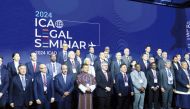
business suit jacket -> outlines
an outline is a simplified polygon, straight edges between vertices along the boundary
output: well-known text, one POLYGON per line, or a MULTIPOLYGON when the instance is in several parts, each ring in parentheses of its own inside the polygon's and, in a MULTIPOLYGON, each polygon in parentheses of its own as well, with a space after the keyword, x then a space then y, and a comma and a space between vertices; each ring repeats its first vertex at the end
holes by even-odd
POLYGON ((172 62, 172 67, 175 74, 177 73, 177 71, 181 69, 181 67, 179 63, 177 62, 175 66, 174 62, 172 62), (176 67, 176 65, 177 65, 177 66, 176 67))
POLYGON ((32 77, 29 75, 25 75, 26 85, 25 92, 22 85, 21 80, 19 75, 15 75, 17 76, 14 76, 12 80, 10 85, 9 100, 10 103, 14 103, 14 106, 27 106, 29 105, 29 101, 32 101, 33 100, 32 87, 32 77))
POLYGON ((5 65, 1 65, 0 68, 1 72, 0 70, 1 74, 0 72, 1 77, 0 92, 4 94, 3 95, 0 99, 0 106, 2 106, 3 105, 4 107, 8 98, 6 97, 9 95, 7 95, 9 83, 9 79, 8 72, 5 65))
POLYGON ((140 71, 140 75, 143 82, 141 84, 140 82, 139 71, 138 73, 135 69, 132 73, 131 71, 131 77, 134 89, 134 93, 140 93, 139 89, 142 87, 144 87, 146 90, 147 84, 147 80, 143 71, 140 71))
POLYGON ((58 52, 57 57, 58 58, 56 58, 58 63, 63 64, 66 62, 68 58, 68 52, 67 50, 67 54, 66 58, 65 56, 66 60, 65 62, 63 55, 63 50, 62 50, 58 52))
POLYGON ((96 81, 97 85, 95 91, 97 97, 110 97, 112 95, 113 91, 113 80, 110 72, 107 73, 108 77, 108 82, 106 79, 105 75, 104 75, 102 70, 100 70, 96 72, 96 81), (107 87, 110 87, 111 89, 110 93, 109 91, 108 93, 105 88, 107 87))
POLYGON ((116 60, 112 62, 111 67, 112 78, 115 79, 115 75, 120 72, 120 65, 125 63, 122 61, 124 60, 121 60, 121 64, 119 65, 117 61, 118 60, 116 60))
POLYGON ((120 72, 121 73, 117 73, 115 79, 116 83, 115 84, 116 88, 116 92, 117 94, 120 93, 123 95, 121 96, 127 96, 132 93, 130 92, 133 92, 133 87, 131 78, 130 74, 126 74, 128 78, 128 85, 126 88, 123 76, 124 75, 120 72))
POLYGON ((141 64, 141 69, 145 74, 146 77, 147 75, 147 71, 149 70, 149 66, 150 64, 148 60, 147 62, 147 66, 146 68, 145 64, 141 58, 141 61, 139 61, 140 66, 141 64))
MULTIPOLYGON (((178 91, 187 92, 188 90, 189 89, 185 86, 189 84, 188 78, 187 77, 183 69, 181 69, 177 71, 176 76, 176 90, 178 91)), ((188 72, 189 74, 189 71, 188 72)))
MULTIPOLYGON (((52 63, 51 62, 46 64, 48 70, 49 76, 50 74, 53 78, 53 74, 52 63)), ((61 69, 61 64, 56 62, 56 64, 55 62, 56 66, 57 74, 61 73, 62 72, 61 69)))
MULTIPOLYGON (((101 70, 101 60, 100 59, 96 61, 95 61, 94 65, 95 71, 97 71, 101 70)), ((103 59, 103 61, 104 61, 104 60, 103 59)))
POLYGON ((158 63, 158 69, 160 70, 165 68, 165 60, 163 60, 163 58, 159 60, 158 63))
MULTIPOLYGON (((68 59, 66 63, 68 67, 68 73, 74 73, 72 67, 72 62, 69 60, 68 59)), ((75 74, 79 74, 81 69, 80 70, 80 65, 78 61, 74 60, 75 66, 77 73, 75 74)))
MULTIPOLYGON (((10 61, 7 65, 7 68, 9 72, 9 78, 11 79, 16 75, 18 74, 13 61, 11 63, 10 61)), ((21 64, 20 62, 19 64, 21 64)))
POLYGON ((157 78, 157 83, 154 83, 154 76, 152 70, 150 70, 152 69, 148 70, 147 75, 147 84, 148 88, 152 89, 150 88, 153 87, 159 86, 160 89, 160 74, 157 70, 156 72, 157 78))
MULTIPOLYGON (((74 79, 73 74, 69 73, 71 74, 67 74, 66 78, 66 82, 65 84, 64 79, 61 72, 59 75, 58 73, 57 77, 56 75, 54 80, 55 88, 55 99, 58 101, 64 100, 63 99, 62 95, 63 97, 65 91, 66 92, 70 92, 70 94, 71 94, 74 88, 74 79)), ((63 98, 66 99, 69 97, 65 97, 67 98, 63 98)), ((70 99, 70 96, 69 98, 70 99)))
MULTIPOLYGON (((160 71, 160 82, 161 88, 164 88, 165 90, 169 90, 170 87, 171 89, 171 87, 168 83, 168 78, 166 68, 165 68, 161 70, 160 71)), ((171 69, 169 70, 171 71, 173 78, 173 83, 172 88, 175 88, 176 87, 176 83, 174 71, 171 69)))
POLYGON ((90 53, 86 55, 86 58, 89 58, 91 60, 91 64, 93 62, 94 64, 97 59, 97 57, 94 53, 93 55, 93 59, 90 54, 90 53))
POLYGON ((36 70, 34 72, 34 68, 32 62, 29 62, 25 64, 27 68, 27 75, 28 73, 31 77, 35 78, 34 77, 37 72, 39 72, 39 68, 40 62, 36 62, 36 70))
POLYGON ((43 81, 41 74, 41 72, 37 72, 39 73, 35 76, 34 81, 34 96, 35 100, 39 99, 43 102, 46 102, 44 101, 49 100, 49 102, 51 98, 54 97, 54 91, 53 78, 48 74, 46 74, 47 86, 47 98, 44 94, 44 90, 43 81))
POLYGON ((132 56, 128 56, 128 59, 124 54, 122 57, 123 62, 127 65, 128 68, 130 65, 132 60, 132 56))

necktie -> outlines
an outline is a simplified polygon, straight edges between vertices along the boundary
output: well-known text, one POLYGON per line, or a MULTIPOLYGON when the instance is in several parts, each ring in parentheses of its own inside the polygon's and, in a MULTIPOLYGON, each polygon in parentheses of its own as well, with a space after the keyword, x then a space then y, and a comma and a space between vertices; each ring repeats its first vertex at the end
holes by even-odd
POLYGON ((127 82, 128 80, 127 75, 125 74, 123 74, 124 78, 123 76, 124 80, 124 82, 127 82))
POLYGON ((170 78, 172 75, 169 69, 167 69, 168 75, 170 78))
POLYGON ((156 72, 157 71, 153 70, 154 79, 158 78, 157 77, 156 72))
POLYGON ((55 68, 55 64, 53 62, 52 66, 52 70, 54 73, 56 69, 55 68))
POLYGON ((43 74, 43 85, 46 86, 47 86, 47 83, 46 76, 47 75, 43 74))
POLYGON ((104 72, 105 77, 108 82, 108 77, 107 72, 104 72))
POLYGON ((33 63, 33 69, 35 73, 36 70, 36 63, 33 63))
POLYGON ((20 77, 22 78, 21 81, 23 88, 24 92, 25 91, 26 85, 26 81, 24 77, 25 76, 20 77))
POLYGON ((72 68, 75 68, 75 64, 73 60, 72 63, 72 68))
POLYGON ((64 75, 64 81, 66 84, 66 75, 64 75))
POLYGON ((64 52, 63 55, 63 60, 66 61, 67 61, 67 52, 64 52))

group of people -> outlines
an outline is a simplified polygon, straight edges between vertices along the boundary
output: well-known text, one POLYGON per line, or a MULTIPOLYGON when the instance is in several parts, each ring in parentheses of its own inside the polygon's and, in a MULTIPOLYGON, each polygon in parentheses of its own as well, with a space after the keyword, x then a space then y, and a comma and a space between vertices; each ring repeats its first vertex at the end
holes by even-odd
POLYGON ((109 46, 105 47, 104 51, 99 53, 99 56, 95 55, 94 47, 89 47, 89 53, 83 58, 80 54, 80 50, 72 51, 68 51, 68 44, 64 43, 61 51, 56 54, 51 54, 49 63, 38 62, 37 54, 34 52, 30 52, 30 62, 23 64, 20 61, 20 54, 16 52, 12 54, 12 62, 10 62, 6 65, 3 64, 3 57, 0 55, 0 108, 31 109, 49 109, 53 108, 62 109, 133 109, 175 109, 190 109, 190 66, 189 55, 187 52, 182 59, 180 54, 175 55, 172 59, 168 59, 167 52, 157 49, 156 55, 152 55, 151 47, 147 46, 139 61, 135 60, 130 54, 130 49, 125 47, 123 54, 120 52, 115 53, 115 55, 111 55, 109 46), (10 105, 7 108, 6 104, 10 105))

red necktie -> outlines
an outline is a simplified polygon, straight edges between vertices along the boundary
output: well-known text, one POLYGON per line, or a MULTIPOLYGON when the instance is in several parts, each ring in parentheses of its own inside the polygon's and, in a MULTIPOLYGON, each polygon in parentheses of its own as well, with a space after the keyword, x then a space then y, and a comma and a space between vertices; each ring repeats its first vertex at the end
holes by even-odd
POLYGON ((36 63, 33 63, 33 69, 35 73, 36 71, 36 63))

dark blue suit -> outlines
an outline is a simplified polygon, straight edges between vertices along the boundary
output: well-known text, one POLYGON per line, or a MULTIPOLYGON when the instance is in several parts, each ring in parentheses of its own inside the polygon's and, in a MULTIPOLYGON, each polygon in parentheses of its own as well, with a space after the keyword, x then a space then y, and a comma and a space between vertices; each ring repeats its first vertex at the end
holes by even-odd
MULTIPOLYGON (((9 72, 9 78, 12 79, 16 74, 17 76, 17 72, 13 61, 11 63, 10 61, 7 65, 7 68, 9 72)), ((20 62, 19 64, 21 64, 20 62)))
MULTIPOLYGON (((179 69, 181 70, 178 70, 175 76, 176 78, 176 90, 184 92, 187 92, 188 90, 189 89, 185 86, 189 84, 188 78, 187 77, 183 69, 179 69)), ((189 74, 189 71, 188 72, 189 74)))
POLYGON ((67 54, 64 58, 63 55, 63 50, 62 50, 58 52, 57 57, 57 62, 61 64, 63 64, 67 61, 68 57, 68 51, 67 54), (64 61, 64 59, 65 59, 65 60, 64 61))
POLYGON ((70 73, 74 74, 75 79, 76 77, 76 75, 80 73, 80 63, 78 61, 74 60, 75 65, 74 66, 75 70, 76 68, 76 73, 73 72, 72 63, 70 60, 67 60, 66 64, 68 67, 68 73, 70 73))
POLYGON ((74 88, 74 79, 73 74, 69 73, 68 75, 67 73, 66 80, 66 84, 64 81, 63 74, 61 73, 57 75, 57 77, 56 75, 54 80, 55 88, 55 98, 57 102, 58 109, 70 109, 71 107, 71 95, 66 96, 68 97, 62 97, 64 96, 64 92, 70 92, 70 94, 71 94, 74 88))
POLYGON ((0 72, 1 77, 0 92, 4 94, 3 95, 0 99, 0 107, 4 107, 6 105, 7 97, 8 97, 7 92, 8 94, 9 79, 8 72, 5 65, 1 65, 0 68, 1 72, 0 70, 1 74, 0 72))
POLYGON ((117 105, 117 109, 128 109, 130 105, 129 106, 131 97, 131 92, 134 92, 133 89, 132 81, 130 75, 131 74, 126 74, 127 76, 127 80, 126 80, 128 84, 128 86, 125 86, 125 81, 122 73, 120 72, 121 73, 117 73, 115 78, 116 84, 115 83, 116 91, 117 95, 120 93, 121 93, 121 96, 117 96, 117 104, 118 103, 117 105))
POLYGON ((91 64, 95 62, 97 60, 97 56, 94 54, 93 53, 93 58, 92 58, 90 53, 86 55, 86 58, 89 58, 91 60, 91 64))
POLYGON ((42 104, 37 106, 38 109, 42 109, 40 108, 45 107, 45 109, 50 109, 50 101, 53 96, 54 99, 54 92, 53 79, 51 75, 48 75, 48 73, 46 73, 47 89, 47 92, 44 91, 44 85, 43 80, 41 74, 41 72, 40 72, 37 74, 36 75, 34 79, 34 94, 35 100, 40 99, 40 100, 42 103, 42 104))
POLYGON ((128 80, 128 87, 125 87, 124 80, 122 73, 117 73, 115 77, 116 83, 116 92, 117 94, 120 93, 123 95, 121 96, 129 96, 127 95, 131 94, 132 91, 133 93, 133 88, 132 81, 130 75, 131 74, 127 74, 128 80))
POLYGON ((139 61, 140 66, 141 64, 141 69, 145 74, 146 78, 147 76, 147 71, 149 70, 149 66, 150 64, 148 60, 147 62, 147 66, 146 68, 145 64, 141 58, 141 61, 139 61))
POLYGON ((121 60, 121 64, 119 65, 117 61, 118 60, 116 60, 112 62, 111 67, 112 78, 115 79, 115 75, 120 72, 120 65, 125 63, 122 61, 124 60, 121 60))
POLYGON ((35 73, 39 72, 39 67, 40 63, 38 62, 36 62, 36 70, 34 72, 34 68, 32 62, 27 62, 29 63, 26 63, 27 70, 27 74, 28 74, 32 77, 34 78, 35 74, 35 73))
POLYGON ((26 83, 25 92, 22 85, 21 80, 19 75, 17 75, 13 77, 10 85, 9 100, 10 103, 14 103, 15 108, 16 107, 21 107, 19 108, 25 107, 29 105, 29 101, 32 101, 33 100, 32 87, 32 79, 29 75, 25 75, 25 79, 26 83))

